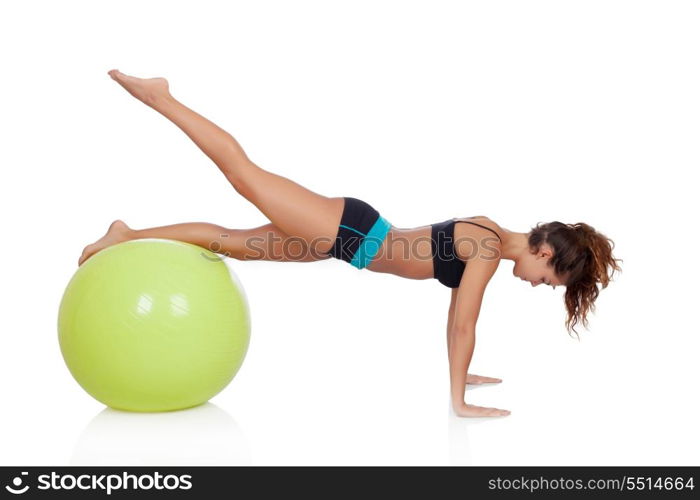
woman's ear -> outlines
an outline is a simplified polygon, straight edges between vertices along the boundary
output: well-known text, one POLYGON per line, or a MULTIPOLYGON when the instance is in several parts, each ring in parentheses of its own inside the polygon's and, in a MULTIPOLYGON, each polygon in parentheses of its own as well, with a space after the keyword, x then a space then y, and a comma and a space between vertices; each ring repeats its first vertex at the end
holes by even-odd
POLYGON ((539 257, 547 258, 551 258, 553 255, 553 251, 551 247, 547 244, 543 243, 540 248, 540 250, 538 254, 539 257))

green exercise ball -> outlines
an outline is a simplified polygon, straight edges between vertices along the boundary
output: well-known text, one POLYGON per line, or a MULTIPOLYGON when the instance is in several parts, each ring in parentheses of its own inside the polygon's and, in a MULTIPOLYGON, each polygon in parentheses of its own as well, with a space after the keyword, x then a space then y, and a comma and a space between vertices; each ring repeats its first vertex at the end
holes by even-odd
POLYGON ((199 246, 177 241, 161 239, 140 239, 113 245, 96 253, 80 266, 68 284, 60 304, 58 318, 58 335, 61 352, 70 372, 83 389, 97 400, 114 409, 143 412, 168 411, 192 407, 204 403, 226 387, 241 367, 250 342, 250 314, 245 292, 235 274, 219 256, 199 246))

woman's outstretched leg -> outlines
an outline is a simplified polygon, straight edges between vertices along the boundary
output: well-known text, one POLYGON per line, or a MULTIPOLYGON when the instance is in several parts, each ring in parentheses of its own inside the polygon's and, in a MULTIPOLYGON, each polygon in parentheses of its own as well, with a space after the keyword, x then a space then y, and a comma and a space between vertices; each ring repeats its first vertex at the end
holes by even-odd
POLYGON ((327 197, 314 192, 287 178, 262 169, 251 161, 233 136, 175 99, 170 93, 168 82, 163 78, 142 79, 126 75, 115 69, 108 73, 132 95, 163 115, 185 132, 208 157, 212 159, 236 190, 260 210, 280 230, 289 235, 303 238, 321 252, 327 252, 333 245, 342 213, 344 202, 342 197, 327 197))
POLYGON ((132 229, 120 220, 112 222, 105 236, 85 248, 79 260, 80 265, 100 250, 115 244, 136 239, 153 238, 171 239, 191 243, 208 249, 219 254, 240 260, 267 260, 285 262, 310 262, 330 258, 309 246, 303 238, 289 236, 271 223, 258 227, 246 229, 232 229, 209 223, 197 222, 175 224, 139 230, 132 229))

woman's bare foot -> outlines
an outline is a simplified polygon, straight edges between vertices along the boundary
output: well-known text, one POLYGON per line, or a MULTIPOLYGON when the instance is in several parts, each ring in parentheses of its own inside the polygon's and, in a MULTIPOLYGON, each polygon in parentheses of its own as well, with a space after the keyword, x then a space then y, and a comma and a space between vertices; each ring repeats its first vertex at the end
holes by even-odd
POLYGON ((79 266, 95 253, 107 247, 129 240, 132 231, 122 220, 115 220, 110 226, 106 234, 101 238, 95 242, 85 247, 79 260, 79 266))
POLYGON ((160 98, 170 96, 169 85, 166 79, 161 77, 144 79, 124 74, 117 69, 113 69, 108 72, 111 78, 115 80, 133 96, 151 107, 160 98))

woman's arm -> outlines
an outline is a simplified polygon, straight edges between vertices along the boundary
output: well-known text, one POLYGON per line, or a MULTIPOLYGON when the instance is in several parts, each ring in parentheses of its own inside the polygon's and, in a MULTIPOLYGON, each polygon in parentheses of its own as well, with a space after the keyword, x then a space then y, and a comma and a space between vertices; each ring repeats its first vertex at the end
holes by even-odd
POLYGON ((481 252, 475 258, 471 259, 465 269, 457 293, 453 295, 454 309, 448 322, 448 356, 450 368, 450 387, 452 407, 458 416, 497 416, 510 414, 507 410, 481 407, 467 404, 464 400, 464 392, 466 384, 468 367, 471 361, 475 345, 475 335, 476 325, 486 287, 498 266, 499 260, 482 256, 481 252))
POLYGON ((464 404, 464 400, 466 381, 468 368, 473 354, 475 343, 475 328, 469 328, 458 331, 453 328, 449 335, 449 343, 448 354, 450 374, 450 388, 452 407, 456 411, 464 404))
POLYGON ((458 335, 454 327, 454 318, 459 288, 452 288, 451 300, 448 317, 447 334, 447 343, 448 357, 450 369, 450 376, 451 398, 454 409, 456 401, 463 402, 464 394, 464 388, 467 382, 467 370, 473 353, 474 345, 474 339, 473 330, 471 335, 458 335))
POLYGON ((454 313, 458 288, 453 288, 451 295, 451 300, 448 313, 447 330, 447 341, 448 355, 449 357, 450 343, 450 332, 452 328, 453 324, 454 313))
MULTIPOLYGON (((449 358, 450 346, 450 332, 452 329, 456 299, 458 291, 458 288, 452 288, 450 305, 448 313, 447 330, 447 342, 448 356, 449 358)), ((471 384, 478 385, 488 383, 501 383, 503 379, 467 373, 466 380, 466 384, 471 384)))

